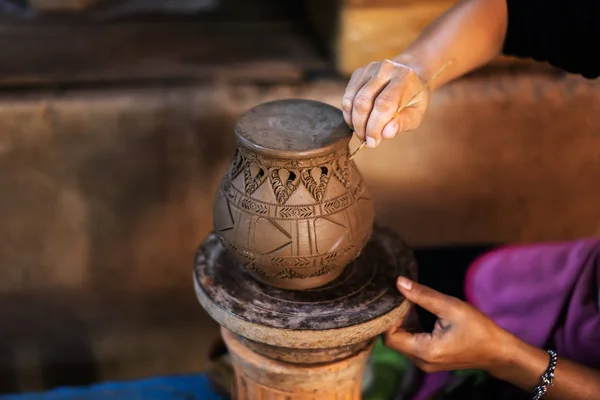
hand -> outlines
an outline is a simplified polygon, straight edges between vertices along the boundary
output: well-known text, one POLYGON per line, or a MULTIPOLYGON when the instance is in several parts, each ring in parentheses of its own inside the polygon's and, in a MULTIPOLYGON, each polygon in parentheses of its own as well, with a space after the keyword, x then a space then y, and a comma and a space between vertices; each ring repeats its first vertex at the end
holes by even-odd
POLYGON ((396 283, 400 292, 410 301, 433 313, 438 317, 433 332, 429 333, 411 333, 402 328, 394 327, 384 334, 384 342, 386 346, 404 355, 416 364, 419 368, 428 373, 449 370, 472 369, 481 369, 490 372, 495 368, 505 364, 508 351, 513 344, 513 337, 497 325, 493 321, 470 305, 456 298, 444 295, 429 288, 411 281, 401 276, 396 283))
POLYGON ((395 116, 397 110, 407 102, 421 87, 424 83, 412 67, 389 60, 375 62, 356 70, 352 75, 345 92, 342 102, 342 107, 346 121, 354 130, 356 134, 362 141, 366 141, 368 147, 375 147, 379 145, 383 138, 388 139, 395 137, 397 133, 413 130, 419 127, 428 105, 429 92, 425 90, 416 97, 408 107, 395 116))

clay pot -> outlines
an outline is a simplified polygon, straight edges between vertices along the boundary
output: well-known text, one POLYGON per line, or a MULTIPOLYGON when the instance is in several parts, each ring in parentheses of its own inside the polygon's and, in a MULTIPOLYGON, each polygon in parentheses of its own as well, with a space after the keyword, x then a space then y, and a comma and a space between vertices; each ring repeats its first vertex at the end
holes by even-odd
POLYGON ((266 103, 251 109, 240 118, 235 127, 237 146, 236 153, 214 201, 214 230, 231 253, 256 279, 277 287, 287 289, 308 289, 325 285, 339 276, 346 265, 356 257, 367 242, 372 229, 374 214, 371 198, 363 183, 363 179, 354 162, 348 160, 349 152, 348 145, 353 133, 344 121, 341 110, 323 103, 305 100, 285 100, 266 103))

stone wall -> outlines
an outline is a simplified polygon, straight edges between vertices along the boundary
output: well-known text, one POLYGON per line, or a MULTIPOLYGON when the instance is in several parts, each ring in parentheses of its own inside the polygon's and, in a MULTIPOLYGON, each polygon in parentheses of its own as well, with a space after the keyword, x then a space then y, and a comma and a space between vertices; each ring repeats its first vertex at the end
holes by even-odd
MULTIPOLYGON (((51 92, 28 94, 7 93, 0 100, 0 317, 0 390, 36 389, 49 384, 61 384, 66 374, 72 382, 202 370, 206 364, 206 351, 217 330, 196 302, 192 288, 191 271, 194 249, 211 228, 212 196, 234 151, 232 128, 236 115, 257 103, 279 98, 296 97, 318 99, 338 106, 346 83, 342 81, 317 81, 293 86, 270 86, 214 84, 190 87, 156 87, 143 89, 51 92)), ((447 86, 434 95, 426 123, 416 132, 406 134, 374 150, 364 149, 356 159, 375 198, 378 218, 393 227, 415 246, 467 243, 570 239, 600 233, 600 84, 566 76, 506 73, 474 76, 447 86)))

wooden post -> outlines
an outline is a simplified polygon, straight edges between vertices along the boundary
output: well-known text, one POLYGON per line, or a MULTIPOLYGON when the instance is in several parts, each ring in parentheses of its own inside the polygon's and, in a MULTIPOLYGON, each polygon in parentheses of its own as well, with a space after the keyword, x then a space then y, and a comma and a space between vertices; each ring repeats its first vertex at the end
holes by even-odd
POLYGON ((356 354, 344 359, 309 367, 302 364, 297 364, 275 360, 259 354, 246 347, 236 336, 222 327, 221 332, 230 354, 235 374, 232 392, 235 400, 256 400, 260 399, 281 400, 361 400, 361 385, 364 369, 372 349, 372 344, 356 354))

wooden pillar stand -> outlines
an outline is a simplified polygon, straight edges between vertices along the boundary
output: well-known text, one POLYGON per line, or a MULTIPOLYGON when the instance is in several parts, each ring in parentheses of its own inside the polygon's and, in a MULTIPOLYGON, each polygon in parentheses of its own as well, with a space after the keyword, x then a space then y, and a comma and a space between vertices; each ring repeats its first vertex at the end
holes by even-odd
POLYGON ((338 279, 324 287, 303 291, 291 291, 279 289, 260 283, 246 273, 227 253, 225 248, 213 233, 204 240, 197 252, 194 275, 196 294, 202 306, 222 327, 222 335, 229 350, 235 373, 232 398, 239 400, 335 400, 360 400, 363 372, 375 339, 380 334, 401 321, 410 306, 395 288, 395 280, 400 274, 416 280, 416 264, 411 250, 406 244, 387 229, 376 226, 370 240, 358 258, 348 266, 338 279))
POLYGON ((290 363, 273 359, 253 351, 244 345, 242 340, 226 329, 222 327, 222 334, 232 359, 235 373, 235 380, 233 384, 233 392, 238 400, 262 399, 285 400, 290 399, 307 400, 311 399, 334 400, 356 400, 361 398, 361 381, 364 368, 372 347, 371 345, 366 346, 356 354, 340 360, 316 365, 290 363))

